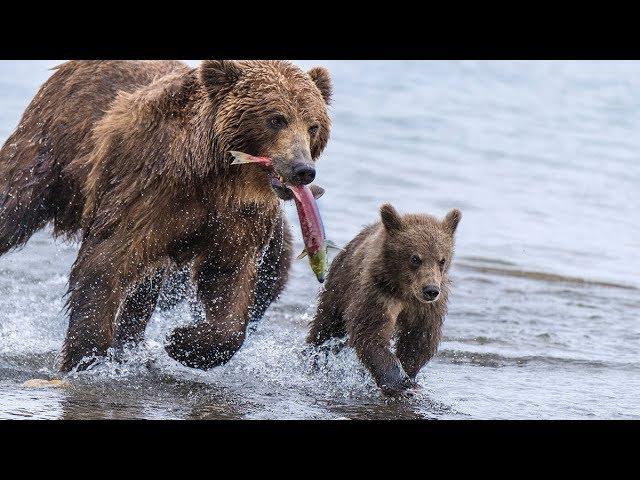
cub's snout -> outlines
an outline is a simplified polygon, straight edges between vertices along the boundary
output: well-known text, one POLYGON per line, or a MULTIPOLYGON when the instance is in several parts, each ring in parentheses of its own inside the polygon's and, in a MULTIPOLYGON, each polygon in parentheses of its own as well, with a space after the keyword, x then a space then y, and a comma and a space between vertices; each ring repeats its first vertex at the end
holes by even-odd
POLYGON ((425 286, 422 289, 422 295, 424 299, 430 302, 433 301, 437 300, 438 297, 440 293, 440 289, 437 285, 430 284, 425 286))

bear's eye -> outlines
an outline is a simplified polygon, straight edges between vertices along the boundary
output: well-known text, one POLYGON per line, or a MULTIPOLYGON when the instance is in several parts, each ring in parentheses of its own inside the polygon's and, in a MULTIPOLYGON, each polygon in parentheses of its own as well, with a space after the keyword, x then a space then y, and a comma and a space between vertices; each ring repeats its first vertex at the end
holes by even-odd
POLYGON ((443 258, 439 261, 439 265, 441 269, 444 268, 446 261, 446 260, 447 259, 443 258))
POLYGON ((417 255, 413 255, 410 260, 412 264, 413 265, 418 266, 422 264, 422 262, 421 258, 417 255))
POLYGON ((287 125, 287 121, 285 117, 281 115, 276 115, 270 118, 269 117, 268 123, 270 127, 276 130, 279 130, 286 127, 287 125))
POLYGON ((314 125, 310 127, 309 128, 308 130, 311 137, 315 136, 319 129, 319 127, 318 125, 314 125))

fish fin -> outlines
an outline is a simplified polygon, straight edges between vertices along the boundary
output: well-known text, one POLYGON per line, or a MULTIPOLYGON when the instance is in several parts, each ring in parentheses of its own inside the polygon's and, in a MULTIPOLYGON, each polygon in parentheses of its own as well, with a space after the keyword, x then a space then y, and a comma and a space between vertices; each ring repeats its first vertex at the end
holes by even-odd
POLYGON ((343 250, 345 250, 341 247, 340 247, 332 241, 330 240, 326 240, 325 243, 328 249, 343 250))
POLYGON ((229 152, 234 158, 233 162, 230 164, 234 165, 239 164, 253 163, 255 162, 250 155, 247 154, 242 152, 236 151, 229 151, 229 152))
POLYGON ((315 199, 319 199, 325 192, 324 188, 314 184, 313 184, 309 186, 313 196, 315 199))
POLYGON ((307 252, 306 248, 295 258, 300 259, 301 259, 307 256, 308 252, 307 252))

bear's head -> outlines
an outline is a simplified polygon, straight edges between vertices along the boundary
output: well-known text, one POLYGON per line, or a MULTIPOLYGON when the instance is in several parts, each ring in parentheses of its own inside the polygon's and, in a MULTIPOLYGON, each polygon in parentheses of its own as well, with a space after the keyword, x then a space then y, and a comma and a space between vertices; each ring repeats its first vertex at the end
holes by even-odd
MULTIPOLYGON (((332 93, 331 79, 327 70, 318 66, 305 73, 293 64, 282 61, 246 61, 210 60, 203 62, 200 68, 200 80, 215 111, 214 136, 217 150, 228 166, 233 160, 228 151, 233 150, 241 151, 252 155, 272 158, 276 176, 285 183, 292 185, 310 184, 315 176, 315 163, 327 144, 330 131, 330 122, 327 109, 332 93)), ((256 165, 248 168, 261 168, 256 165)))
POLYGON ((384 234, 384 239, 381 245, 382 251, 382 262, 381 269, 387 277, 386 282, 394 286, 394 290, 405 298, 415 297, 421 303, 431 303, 437 301, 441 291, 447 287, 447 276, 454 250, 454 235, 461 217, 461 210, 453 209, 447 213, 443 220, 425 214, 409 214, 401 216, 391 204, 383 204, 380 210, 384 234))

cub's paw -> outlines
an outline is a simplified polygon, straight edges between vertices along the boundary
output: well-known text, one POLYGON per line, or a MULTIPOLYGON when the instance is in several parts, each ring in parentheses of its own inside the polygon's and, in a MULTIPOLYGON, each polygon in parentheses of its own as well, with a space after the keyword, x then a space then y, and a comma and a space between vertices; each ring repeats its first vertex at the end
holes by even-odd
POLYGON ((398 368, 399 369, 394 369, 382 378, 379 383, 379 386, 384 394, 388 396, 411 396, 419 386, 416 382, 409 377, 405 372, 398 368))
POLYGON ((404 397, 413 397, 419 394, 420 391, 422 387, 416 382, 413 380, 411 380, 412 385, 408 388, 402 391, 400 395, 404 397))

